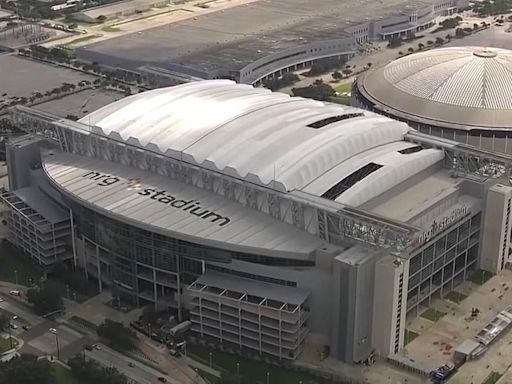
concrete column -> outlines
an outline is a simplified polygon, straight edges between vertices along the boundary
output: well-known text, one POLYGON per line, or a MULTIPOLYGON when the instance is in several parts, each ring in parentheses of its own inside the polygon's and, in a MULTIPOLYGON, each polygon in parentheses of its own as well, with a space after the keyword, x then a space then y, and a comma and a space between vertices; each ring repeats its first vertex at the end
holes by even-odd
POLYGON ((154 300, 154 307, 156 312, 158 309, 157 300, 158 302, 158 293, 156 279, 156 270, 154 266, 154 264, 152 270, 153 274, 153 278, 154 300))
MULTIPOLYGON (((398 327, 399 329, 399 350, 403 348, 404 344, 405 329, 407 306, 407 300, 409 269, 409 260, 403 260, 389 255, 384 257, 376 263, 375 270, 375 284, 373 320, 373 345, 379 354, 385 356, 395 353, 396 333, 398 327), (400 319, 400 325, 397 324, 400 319)), ((418 290, 418 296, 421 290, 421 284, 418 290)))
POLYGON ((101 270, 101 265, 100 258, 99 247, 100 246, 96 245, 96 253, 97 265, 98 283, 99 292, 102 292, 102 287, 101 270))
POLYGON ((486 200, 485 212, 481 247, 480 254, 480 268, 495 274, 501 271, 508 260, 508 252, 511 242, 511 226, 509 209, 512 201, 512 188, 501 184, 497 184, 488 190, 486 200))

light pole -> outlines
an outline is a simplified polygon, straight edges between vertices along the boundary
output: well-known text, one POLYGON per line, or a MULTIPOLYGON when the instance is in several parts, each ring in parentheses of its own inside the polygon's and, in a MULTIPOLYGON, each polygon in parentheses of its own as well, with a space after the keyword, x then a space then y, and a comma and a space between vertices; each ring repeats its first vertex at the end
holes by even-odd
POLYGON ((57 360, 60 360, 60 352, 58 336, 58 332, 57 330, 52 328, 52 329, 49 330, 49 332, 54 334, 55 336, 56 341, 57 355, 57 360))
POLYGON ((240 375, 240 363, 238 362, 236 364, 237 374, 238 378, 240 375))
POLYGON ((15 284, 18 285, 18 278, 17 271, 15 268, 14 272, 15 278, 15 284))
POLYGON ((209 365, 211 369, 212 367, 212 352, 209 352, 209 365))
POLYGON ((67 296, 66 296, 69 301, 70 298, 69 285, 67 284, 66 283, 66 288, 67 296))
POLYGON ((11 349, 13 348, 13 344, 11 332, 11 320, 9 317, 8 322, 8 330, 10 343, 10 347, 11 349))
POLYGON ((270 372, 267 372, 266 375, 267 381, 266 379, 266 384, 269 384, 270 376, 270 372))

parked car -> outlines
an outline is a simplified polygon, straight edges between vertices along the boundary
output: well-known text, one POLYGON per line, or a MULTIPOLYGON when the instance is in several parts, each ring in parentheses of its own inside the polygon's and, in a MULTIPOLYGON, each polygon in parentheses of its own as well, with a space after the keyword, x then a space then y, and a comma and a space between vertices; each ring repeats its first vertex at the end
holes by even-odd
POLYGON ((128 365, 128 366, 133 368, 134 366, 135 368, 135 364, 133 362, 129 362, 128 365))
POLYGON ((19 290, 11 290, 10 289, 9 294, 16 296, 20 296, 21 294, 19 290))
POLYGON ((31 327, 26 325, 23 325, 22 328, 23 330, 28 331, 32 328, 31 327))
POLYGON ((93 351, 93 347, 90 345, 85 345, 84 348, 89 351, 93 351))
POLYGON ((167 379, 164 377, 158 377, 158 381, 163 382, 167 382, 167 379))
POLYGON ((19 328, 18 327, 16 324, 11 323, 10 326, 11 328, 15 330, 19 328))
POLYGON ((97 350, 101 350, 102 349, 100 345, 98 344, 93 344, 92 347, 97 350))

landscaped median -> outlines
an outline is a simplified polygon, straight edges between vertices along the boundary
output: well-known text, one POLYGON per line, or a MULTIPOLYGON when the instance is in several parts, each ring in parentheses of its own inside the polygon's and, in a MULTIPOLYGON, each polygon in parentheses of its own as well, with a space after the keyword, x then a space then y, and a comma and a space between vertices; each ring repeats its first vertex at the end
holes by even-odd
MULTIPOLYGON (((326 382, 310 374, 297 371, 287 368, 249 359, 242 356, 214 350, 210 350, 203 347, 191 344, 187 344, 187 356, 209 367, 210 355, 211 351, 212 363, 212 368, 221 372, 225 375, 237 378, 237 373, 239 373, 240 383, 247 384, 262 384, 266 383, 277 384, 295 384, 299 383, 308 384, 317 384, 326 382)), ((215 379, 210 375, 205 378, 214 384, 216 383, 215 379)))
POLYGON ((493 273, 483 270, 477 270, 470 276, 469 280, 474 283, 478 285, 482 285, 495 275, 491 274, 493 273))
POLYGON ((98 328, 99 327, 95 324, 78 316, 72 316, 70 319, 71 322, 75 323, 80 326, 88 329, 96 333, 98 328))
POLYGON ((329 98, 329 101, 340 104, 350 106, 351 104, 351 98, 350 91, 351 93, 352 82, 347 82, 338 85, 334 87, 335 90, 338 94, 335 96, 329 98))
POLYGON ((483 382, 482 384, 496 384, 502 376, 503 375, 498 372, 494 372, 494 371, 490 373, 483 382))
POLYGON ((6 337, 0 337, 0 355, 8 351, 17 347, 18 346, 18 342, 15 338, 11 337, 12 338, 6 337))
POLYGON ((434 308, 429 308, 422 313, 421 313, 420 317, 429 320, 433 322, 436 322, 444 316, 446 315, 446 313, 441 311, 439 311, 434 308))
POLYGON ((405 330, 405 336, 404 345, 406 345, 413 341, 413 340, 419 336, 419 333, 416 332, 412 330, 406 329, 405 330))

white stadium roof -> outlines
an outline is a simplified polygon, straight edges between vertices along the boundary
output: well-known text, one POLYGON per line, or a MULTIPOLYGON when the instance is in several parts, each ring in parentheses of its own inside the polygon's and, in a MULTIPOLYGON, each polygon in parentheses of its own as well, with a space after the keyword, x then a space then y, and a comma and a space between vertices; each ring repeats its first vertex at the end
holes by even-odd
POLYGON ((94 112, 80 120, 97 133, 168 155, 174 158, 283 191, 301 191, 319 196, 326 194, 339 183, 344 184, 342 194, 331 191, 329 199, 352 205, 359 205, 380 194, 440 160, 443 152, 432 149, 400 153, 416 146, 404 141, 404 136, 410 129, 407 125, 367 111, 311 100, 296 98, 247 85, 240 85, 228 80, 210 80, 190 83, 169 88, 156 89, 123 99, 94 112))
POLYGON ((83 205, 121 221, 165 235, 171 234, 176 238, 213 247, 231 248, 236 251, 272 255, 279 254, 282 258, 309 259, 315 250, 324 247, 321 240, 290 225, 276 220, 270 216, 242 206, 219 195, 158 175, 134 168, 102 160, 63 153, 48 156, 44 161, 43 168, 48 177, 59 190, 65 194, 79 200, 83 205))
POLYGON ((361 77, 358 86, 372 101, 390 114, 403 115, 415 120, 428 122, 432 124, 451 124, 461 128, 474 129, 512 128, 512 51, 498 48, 472 47, 446 47, 405 56, 377 69, 372 70, 361 77))

